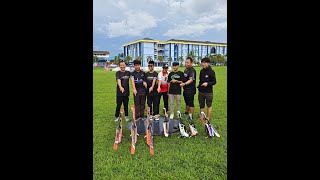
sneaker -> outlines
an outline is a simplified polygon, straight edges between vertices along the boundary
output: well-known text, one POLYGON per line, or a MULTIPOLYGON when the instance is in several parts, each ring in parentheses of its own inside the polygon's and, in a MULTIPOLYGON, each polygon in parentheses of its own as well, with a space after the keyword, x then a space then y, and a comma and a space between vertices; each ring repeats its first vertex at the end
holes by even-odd
POLYGON ((159 121, 159 116, 161 115, 158 114, 154 116, 155 120, 158 121, 159 121))
POLYGON ((125 116, 125 120, 128 121, 129 121, 129 120, 128 116, 125 116))
POLYGON ((174 118, 174 114, 170 114, 170 119, 173 119, 174 118))
POLYGON ((117 117, 115 117, 115 122, 119 121, 119 118, 117 117))
POLYGON ((192 120, 193 118, 191 112, 189 115, 189 119, 192 120))

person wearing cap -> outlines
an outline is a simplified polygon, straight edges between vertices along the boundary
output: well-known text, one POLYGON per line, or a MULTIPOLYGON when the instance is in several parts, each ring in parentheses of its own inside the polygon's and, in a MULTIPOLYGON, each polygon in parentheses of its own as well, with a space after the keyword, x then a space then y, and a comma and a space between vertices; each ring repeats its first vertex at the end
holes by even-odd
POLYGON ((184 71, 184 79, 185 81, 179 85, 184 88, 183 94, 186 106, 185 114, 188 115, 189 115, 189 119, 192 120, 192 116, 194 112, 194 96, 196 93, 196 72, 192 65, 193 61, 194 60, 190 57, 187 57, 185 61, 185 65, 186 69, 184 71))
POLYGON ((155 116, 155 120, 159 120, 159 106, 158 108, 159 102, 158 103, 159 99, 157 88, 158 87, 157 82, 158 73, 154 71, 154 61, 150 60, 148 63, 149 72, 146 72, 146 76, 147 90, 146 89, 147 97, 147 103, 149 108, 150 106, 150 114, 154 116, 155 116))
POLYGON ((136 119, 145 117, 144 116, 145 105, 146 97, 146 86, 147 88, 145 72, 140 69, 141 67, 141 61, 139 60, 135 60, 133 61, 134 67, 134 71, 130 73, 130 76, 132 84, 133 93, 134 99, 134 103, 135 109, 136 119))
POLYGON ((208 58, 203 58, 201 61, 202 68, 200 72, 200 76, 199 79, 200 81, 198 86, 197 87, 199 91, 198 98, 200 107, 200 111, 202 112, 204 111, 205 103, 207 106, 207 116, 209 120, 210 120, 212 108, 213 94, 213 85, 217 84, 216 83, 216 79, 215 72, 211 67, 209 64, 210 63, 210 59, 208 58))
POLYGON ((116 103, 117 103, 115 113, 115 121, 118 121, 121 105, 123 104, 124 108, 125 116, 126 121, 128 121, 128 108, 129 96, 130 92, 129 85, 130 72, 126 70, 125 71, 126 65, 127 64, 123 61, 120 61, 119 64, 120 70, 116 72, 117 89, 116 90, 117 94, 116 103))
POLYGON ((173 119, 174 117, 174 100, 176 103, 177 107, 177 111, 180 111, 181 107, 181 89, 180 84, 183 83, 184 79, 184 73, 178 70, 179 66, 179 64, 178 62, 174 62, 172 63, 173 67, 173 71, 169 73, 167 83, 168 81, 168 90, 169 88, 168 94, 170 105, 169 107, 170 111, 170 119, 173 119))
POLYGON ((168 108, 168 84, 167 79, 168 81, 168 74, 171 72, 168 72, 168 64, 164 64, 162 68, 164 69, 162 71, 158 73, 158 84, 159 100, 159 105, 160 103, 161 97, 163 97, 164 106, 168 112, 169 109, 168 108))

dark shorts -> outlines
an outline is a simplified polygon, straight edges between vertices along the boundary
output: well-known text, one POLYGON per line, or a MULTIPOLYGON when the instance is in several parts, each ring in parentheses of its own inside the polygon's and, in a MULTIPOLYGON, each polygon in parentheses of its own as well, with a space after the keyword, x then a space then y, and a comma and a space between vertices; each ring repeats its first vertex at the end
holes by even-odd
POLYGON ((186 106, 193 107, 194 107, 194 94, 183 94, 185 103, 186 103, 186 106))
POLYGON ((205 107, 205 103, 207 106, 207 107, 211 107, 212 105, 213 97, 213 93, 205 93, 199 92, 198 96, 199 104, 201 109, 205 107))

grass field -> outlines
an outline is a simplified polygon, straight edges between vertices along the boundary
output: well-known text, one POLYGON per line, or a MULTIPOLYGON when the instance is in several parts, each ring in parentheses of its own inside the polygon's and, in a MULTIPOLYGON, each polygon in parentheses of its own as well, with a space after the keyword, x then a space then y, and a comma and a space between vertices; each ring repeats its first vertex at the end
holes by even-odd
MULTIPOLYGON (((178 138, 179 134, 173 134, 167 138, 158 136, 154 136, 154 141, 155 155, 151 156, 146 141, 143 137, 139 137, 136 146, 136 152, 134 156, 130 154, 131 139, 129 130, 124 125, 123 134, 123 139, 116 152, 112 149, 114 141, 117 124, 114 120, 114 115, 116 104, 116 89, 115 72, 110 71, 104 72, 102 68, 93 70, 93 95, 94 99, 93 126, 93 138, 93 161, 94 171, 93 178, 96 180, 119 179, 206 179, 223 180, 227 179, 227 67, 213 67, 216 73, 217 83, 214 87, 213 116, 212 124, 218 126, 217 130, 221 134, 221 138, 205 139, 205 133, 203 124, 199 118, 195 118, 194 122, 199 132, 198 136, 194 138, 178 138)), ((199 106, 197 94, 195 96, 195 114, 199 114, 199 106)), ((129 116, 131 120, 131 114, 130 107, 133 102, 133 96, 130 92, 129 111, 129 116)), ((185 104, 182 96, 181 109, 182 113, 185 109, 185 104)), ((197 66, 197 85, 199 81, 200 68, 197 66)), ((161 98, 160 111, 163 107, 163 101, 161 98)), ((179 67, 182 72, 184 67, 179 67)))

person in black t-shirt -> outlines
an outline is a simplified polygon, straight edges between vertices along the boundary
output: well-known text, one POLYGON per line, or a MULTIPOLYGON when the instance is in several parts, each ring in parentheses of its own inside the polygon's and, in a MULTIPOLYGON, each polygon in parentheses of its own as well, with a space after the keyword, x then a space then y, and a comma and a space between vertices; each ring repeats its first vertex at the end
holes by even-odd
POLYGON ((169 91, 168 92, 169 100, 170 118, 171 119, 175 118, 174 117, 174 101, 176 101, 177 107, 177 111, 180 111, 181 107, 181 88, 179 84, 183 83, 184 79, 184 73, 178 70, 179 66, 179 64, 178 62, 174 62, 172 63, 173 67, 173 71, 169 73, 168 78, 168 87, 169 91))
POLYGON ((149 108, 150 106, 150 114, 155 115, 156 118, 154 119, 159 120, 159 95, 157 91, 157 79, 158 73, 154 71, 154 61, 149 61, 148 65, 149 69, 149 72, 146 73, 147 92, 147 103, 149 108))
POLYGON ((196 93, 196 72, 192 65, 193 61, 191 57, 187 57, 185 61, 185 64, 186 68, 184 71, 184 78, 185 78, 184 82, 179 85, 184 88, 183 94, 186 105, 186 109, 185 114, 190 116, 189 117, 192 121, 192 115, 194 112, 194 96, 196 93))
POLYGON ((122 103, 123 103, 125 114, 125 118, 127 122, 128 120, 128 110, 129 94, 130 90, 129 89, 129 84, 130 72, 125 70, 126 66, 125 62, 123 61, 122 60, 119 64, 120 70, 116 72, 117 90, 116 88, 117 94, 117 98, 116 102, 117 104, 115 112, 115 116, 116 120, 114 121, 118 121, 119 114, 122 103))
POLYGON ((146 97, 146 88, 147 88, 145 72, 140 69, 141 65, 141 61, 139 60, 134 60, 133 62, 135 70, 132 72, 131 72, 130 76, 132 84, 134 98, 134 102, 135 108, 136 119, 145 117, 144 116, 145 105, 146 97))
POLYGON ((201 64, 203 68, 200 72, 200 76, 199 79, 200 81, 198 87, 197 87, 199 91, 198 98, 200 107, 200 111, 202 112, 204 111, 205 103, 207 106, 207 116, 209 120, 210 120, 212 108, 213 94, 213 85, 217 84, 216 83, 216 78, 214 70, 209 66, 210 60, 209 58, 204 58, 201 60, 201 64))

